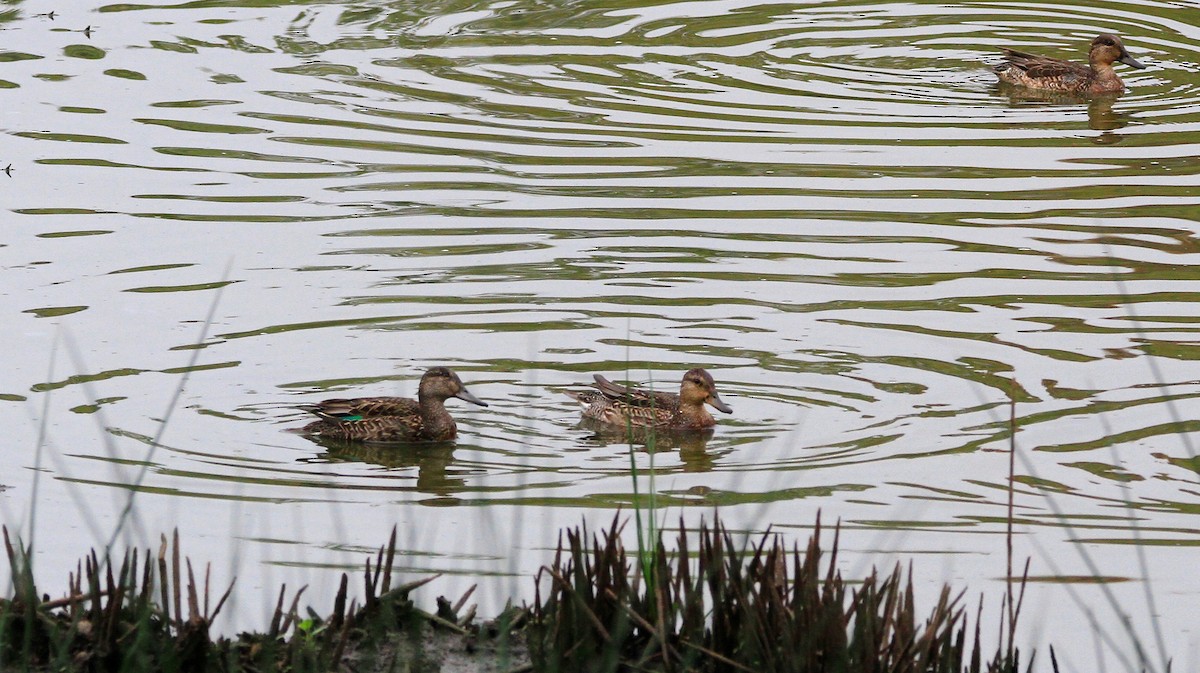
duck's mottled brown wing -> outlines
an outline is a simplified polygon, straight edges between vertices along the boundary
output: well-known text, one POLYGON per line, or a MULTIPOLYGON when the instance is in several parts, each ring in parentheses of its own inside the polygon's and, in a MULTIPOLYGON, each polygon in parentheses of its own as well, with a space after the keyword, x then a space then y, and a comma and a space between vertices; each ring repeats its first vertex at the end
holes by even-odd
MULTIPOLYGON (((620 396, 610 395, 608 391, 600 390, 587 390, 585 391, 565 391, 567 395, 577 400, 583 408, 582 415, 584 419, 590 419, 615 426, 657 427, 669 424, 677 409, 677 402, 674 406, 657 403, 648 395, 635 396, 626 400, 627 393, 620 396)), ((596 377, 615 390, 626 391, 624 387, 615 385, 600 377, 596 377)))
POLYGON ((419 407, 416 400, 400 397, 367 397, 363 398, 337 399, 324 400, 312 405, 308 405, 302 408, 323 418, 347 420, 369 419, 375 417, 419 417, 419 407))
POLYGON ((412 441, 421 438, 421 422, 419 417, 382 416, 355 420, 322 419, 304 426, 300 432, 338 440, 373 442, 399 442, 412 441))
POLYGON ((608 403, 602 413, 594 418, 603 422, 615 425, 630 425, 640 427, 669 425, 675 414, 677 407, 656 406, 650 404, 640 405, 631 405, 624 401, 616 400, 605 397, 608 403))
POLYGON ((678 408, 680 403, 678 395, 664 392, 654 392, 635 389, 614 383, 599 374, 595 374, 593 386, 597 389, 608 399, 634 408, 661 409, 668 409, 672 412, 678 408))
POLYGON ((1002 49, 1006 62, 1000 68, 1012 66, 1017 68, 1024 72, 1027 77, 1038 79, 1062 79, 1085 78, 1090 74, 1089 66, 1068 61, 1041 56, 1010 49, 1002 49))

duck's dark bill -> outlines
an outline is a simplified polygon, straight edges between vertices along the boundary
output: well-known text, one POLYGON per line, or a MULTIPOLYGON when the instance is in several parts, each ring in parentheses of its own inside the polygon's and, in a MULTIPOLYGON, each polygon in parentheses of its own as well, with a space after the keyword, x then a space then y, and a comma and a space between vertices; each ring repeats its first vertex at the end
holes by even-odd
POLYGON ((1121 56, 1118 60, 1121 63, 1135 68, 1142 69, 1146 68, 1146 66, 1140 62, 1134 59, 1133 57, 1126 53, 1121 56))
POLYGON ((455 397, 480 406, 487 407, 488 404, 476 397, 464 388, 455 397))
POLYGON ((709 400, 709 403, 715 408, 724 413, 732 413, 732 408, 723 402, 715 393, 709 400))

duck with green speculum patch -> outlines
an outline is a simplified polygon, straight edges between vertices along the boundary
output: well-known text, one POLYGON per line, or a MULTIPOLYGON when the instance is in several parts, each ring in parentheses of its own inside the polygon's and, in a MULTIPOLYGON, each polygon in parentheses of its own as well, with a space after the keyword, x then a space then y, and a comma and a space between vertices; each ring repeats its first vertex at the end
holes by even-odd
POLYGON ((489 406, 469 392, 456 373, 445 367, 432 367, 421 377, 417 400, 401 397, 372 397, 325 400, 299 408, 316 415, 320 419, 300 428, 299 433, 346 441, 379 442, 403 442, 444 441, 454 439, 457 434, 456 424, 444 406, 446 400, 453 397, 484 407, 489 406))

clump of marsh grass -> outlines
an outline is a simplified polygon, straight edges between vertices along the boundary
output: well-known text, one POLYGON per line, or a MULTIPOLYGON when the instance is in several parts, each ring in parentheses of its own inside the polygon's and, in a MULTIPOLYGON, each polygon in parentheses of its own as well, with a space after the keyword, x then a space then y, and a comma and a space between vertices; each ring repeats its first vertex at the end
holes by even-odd
MULTIPOLYGON (((520 626, 522 610, 507 610, 499 623, 473 627, 474 609, 458 617, 471 591, 454 604, 441 598, 437 615, 416 608, 408 594, 434 577, 393 587, 391 570, 396 551, 395 529, 387 546, 379 549, 373 563, 368 559, 363 575, 362 604, 349 598, 350 575, 343 573, 331 614, 322 618, 309 607, 306 618, 298 610, 303 587, 287 602, 287 586, 281 588, 269 626, 265 632, 240 634, 235 638, 212 638, 208 629, 232 592, 232 583, 210 610, 210 584, 207 568, 200 586, 190 561, 181 558, 177 531, 170 545, 165 537, 155 559, 150 552, 125 552, 118 567, 93 551, 69 577, 67 596, 53 600, 35 587, 27 546, 12 543, 6 527, 3 534, 14 583, 13 597, 0 600, 0 670, 55 671, 123 671, 183 673, 222 672, 301 672, 338 670, 348 665, 354 670, 437 670, 436 658, 426 651, 442 646, 430 633, 470 637, 475 648, 520 626)), ((503 648, 497 659, 508 660, 509 648, 503 648)))
MULTIPOLYGON (((701 525, 693 540, 681 523, 675 553, 668 553, 659 534, 652 551, 653 582, 644 582, 621 542, 619 522, 615 517, 609 529, 589 538, 586 529, 569 530, 551 565, 541 569, 527 636, 533 667, 543 672, 673 671, 772 673, 776 672, 873 671, 938 673, 1019 672, 1019 652, 1009 644, 984 661, 977 617, 973 633, 960 598, 944 586, 931 612, 920 616, 915 604, 911 573, 906 576, 898 566, 885 576, 874 572, 853 588, 836 570, 837 535, 823 569, 819 522, 804 551, 786 548, 778 535, 764 535, 744 554, 718 519, 701 525)), ((1015 617, 1004 625, 1015 627, 1015 617)))
POLYGON ((1002 620, 1001 647, 985 662, 977 620, 972 633, 961 597, 944 588, 929 614, 917 614, 911 577, 897 568, 851 585, 836 570, 837 534, 827 559, 820 545, 820 522, 805 549, 786 549, 780 537, 766 534, 744 551, 717 519, 692 534, 680 525, 675 552, 667 553, 660 528, 650 547, 631 559, 621 543, 622 522, 617 514, 608 529, 589 537, 585 528, 566 531, 552 562, 538 573, 535 604, 529 609, 508 607, 494 622, 475 624, 473 607, 460 616, 472 590, 455 603, 439 598, 436 615, 418 609, 408 595, 435 577, 392 587, 396 534, 366 563, 362 578, 362 603, 349 599, 350 575, 343 572, 331 614, 323 618, 310 608, 303 618, 298 607, 304 588, 291 595, 282 587, 267 631, 213 639, 209 629, 233 589, 231 584, 211 609, 208 570, 199 583, 190 562, 182 559, 177 534, 156 553, 125 552, 118 565, 90 553, 70 576, 66 597, 52 599, 36 590, 27 548, 3 535, 15 582, 12 599, 0 599, 0 670, 200 673, 204 672, 409 671, 469 670, 606 673, 612 671, 779 672, 1018 673, 1019 653, 1011 643, 1017 612, 1002 620), (653 581, 644 581, 644 566, 652 569, 653 581), (457 669, 445 668, 449 658, 458 658, 457 669))
POLYGON ((125 552, 116 571, 108 558, 101 560, 94 551, 82 560, 68 580, 68 596, 56 600, 40 594, 35 586, 28 547, 13 541, 4 527, 5 549, 14 580, 12 599, 0 599, 0 669, 109 670, 159 670, 204 671, 212 645, 207 629, 228 598, 232 584, 210 610, 208 572, 200 592, 190 560, 181 565, 177 532, 171 555, 165 536, 156 559, 149 553, 125 552), (181 590, 186 587, 187 613, 185 617, 181 590), (181 574, 185 564, 187 576, 181 574))

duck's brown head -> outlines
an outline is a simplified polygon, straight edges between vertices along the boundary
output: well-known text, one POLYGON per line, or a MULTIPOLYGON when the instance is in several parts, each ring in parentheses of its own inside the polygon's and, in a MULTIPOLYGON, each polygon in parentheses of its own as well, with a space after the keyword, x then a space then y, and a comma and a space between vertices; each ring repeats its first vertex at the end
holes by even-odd
POLYGON ((453 397, 484 407, 489 406, 469 392, 456 373, 446 367, 439 366, 431 368, 422 376, 419 387, 419 396, 423 398, 430 397, 443 400, 453 397))
POLYGON ((1112 34, 1101 34, 1092 41, 1089 53, 1089 62, 1094 66, 1110 66, 1116 61, 1132 67, 1141 69, 1147 67, 1133 58, 1127 51, 1119 37, 1112 34))
POLYGON ((724 413, 731 413, 732 409, 720 399, 713 378, 704 368, 695 368, 688 371, 684 376, 681 384, 680 393, 681 404, 688 405, 697 405, 708 404, 724 413))

